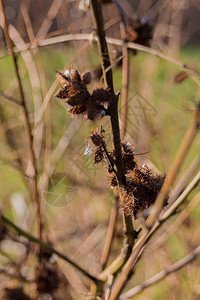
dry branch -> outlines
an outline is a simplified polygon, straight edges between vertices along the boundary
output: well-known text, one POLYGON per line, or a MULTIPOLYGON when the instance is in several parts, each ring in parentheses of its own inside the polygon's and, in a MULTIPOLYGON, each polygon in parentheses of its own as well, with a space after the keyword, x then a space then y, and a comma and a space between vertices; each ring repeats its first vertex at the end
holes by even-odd
POLYGON ((103 250, 100 262, 102 269, 104 269, 107 262, 108 257, 110 250, 113 237, 115 226, 117 216, 118 208, 118 197, 116 196, 114 200, 116 201, 113 204, 111 211, 109 223, 107 233, 106 239, 103 250))
MULTIPOLYGON (((102 69, 104 77, 105 86, 110 89, 110 91, 114 93, 113 81, 112 72, 112 68, 109 68, 111 64, 109 56, 107 43, 106 41, 103 20, 101 8, 100 3, 96 0, 91 0, 91 8, 94 26, 97 34, 97 40, 100 54, 102 63, 102 69), (108 71, 105 70, 108 69, 108 71)), ((119 194, 123 186, 126 186, 126 180, 122 158, 121 143, 119 126, 118 111, 118 97, 115 98, 117 99, 110 104, 110 110, 111 118, 110 116, 112 130, 112 134, 115 154, 117 171, 117 175, 119 186, 119 194)), ((126 240, 124 246, 128 245, 127 252, 127 258, 130 254, 135 240, 136 235, 134 229, 133 230, 132 217, 130 216, 126 216, 123 214, 124 231, 126 240)))
POLYGON ((65 255, 50 245, 35 237, 29 233, 25 231, 16 225, 2 214, 0 216, 0 220, 7 225, 8 225, 14 229, 21 235, 25 237, 29 240, 37 244, 46 249, 50 250, 50 251, 58 256, 70 264, 78 270, 84 275, 94 282, 99 282, 99 280, 95 277, 90 274, 77 264, 65 255))
MULTIPOLYGON (((192 67, 166 54, 161 51, 145 46, 139 44, 133 43, 132 42, 126 43, 122 40, 109 37, 106 37, 106 43, 111 44, 123 47, 124 46, 130 49, 132 49, 151 54, 167 61, 179 67, 184 70, 193 81, 199 86, 200 86, 200 74, 192 67)), ((59 43, 63 43, 69 41, 81 41, 79 40, 97 41, 98 37, 93 34, 90 34, 82 33, 80 34, 68 34, 60 36, 50 38, 43 40, 37 39, 39 40, 35 40, 33 44, 29 43, 19 49, 15 49, 15 52, 23 51, 30 48, 34 48, 36 46, 42 47, 59 43)), ((1 56, 2 58, 5 54, 1 56)))
POLYGON ((119 300, 124 300, 134 296, 140 293, 147 288, 157 283, 169 275, 175 272, 176 272, 190 263, 200 255, 200 246, 199 246, 196 248, 186 256, 172 265, 166 269, 155 275, 146 281, 123 294, 119 297, 119 300))

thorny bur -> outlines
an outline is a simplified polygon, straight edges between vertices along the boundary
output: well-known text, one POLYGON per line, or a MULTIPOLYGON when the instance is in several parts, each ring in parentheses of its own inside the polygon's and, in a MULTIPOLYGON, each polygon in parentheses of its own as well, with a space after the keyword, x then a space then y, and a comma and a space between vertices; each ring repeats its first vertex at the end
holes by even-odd
POLYGON ((91 82, 92 78, 90 72, 86 72, 81 74, 77 71, 75 67, 72 66, 70 70, 64 73, 57 72, 60 79, 60 83, 61 87, 54 96, 58 98, 63 102, 69 104, 68 112, 72 113, 73 115, 77 115, 81 114, 85 116, 89 120, 94 120, 98 118, 101 118, 109 114, 109 106, 112 101, 118 101, 118 97, 108 90, 110 89, 97 88, 90 92, 87 87, 91 82))
MULTIPOLYGON (((141 213, 145 217, 144 211, 150 207, 154 203, 159 192, 163 184, 165 179, 165 175, 158 174, 151 170, 146 166, 139 167, 135 161, 134 152, 134 148, 129 144, 131 143, 123 142, 121 143, 122 151, 122 157, 124 166, 127 185, 123 189, 121 200, 122 209, 123 209, 126 215, 133 215, 136 219, 141 213)), ((93 148, 94 163, 96 164, 105 160, 107 162, 108 166, 107 170, 109 175, 109 180, 112 188, 118 188, 118 182, 116 174, 114 171, 115 161, 115 151, 108 152, 105 143, 102 128, 100 131, 96 130, 92 131, 90 143, 93 148)))

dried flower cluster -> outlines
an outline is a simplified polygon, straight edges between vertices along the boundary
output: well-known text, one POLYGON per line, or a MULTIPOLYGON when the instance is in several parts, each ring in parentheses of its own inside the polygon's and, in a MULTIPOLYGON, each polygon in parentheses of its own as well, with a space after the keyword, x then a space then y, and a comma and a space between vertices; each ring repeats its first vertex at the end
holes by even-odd
MULTIPOLYGON (((124 187, 121 201, 125 214, 130 215, 134 215, 135 219, 139 214, 139 213, 150 207, 154 203, 159 192, 165 180, 165 176, 157 174, 151 170, 146 166, 138 167, 134 157, 134 149, 129 143, 123 142, 121 143, 122 149, 122 155, 124 167, 126 178, 126 187, 124 187)), ((92 132, 91 137, 91 143, 94 150, 94 162, 97 163, 101 162, 104 158, 108 158, 108 170, 110 183, 112 188, 118 188, 118 182, 116 172, 114 172, 115 160, 115 152, 108 153, 107 151, 102 129, 100 131, 96 130, 92 132)))
POLYGON ((103 117, 109 114, 109 104, 113 101, 117 101, 118 97, 113 93, 108 90, 109 89, 98 88, 92 91, 88 91, 87 86, 91 82, 92 78, 90 72, 86 72, 81 74, 72 66, 70 71, 67 70, 64 74, 60 72, 58 72, 60 79, 61 88, 57 92, 55 95, 58 98, 62 100, 70 106, 68 111, 74 115, 78 115, 80 114, 85 115, 87 119, 92 120, 103 117))
MULTIPOLYGON (((124 210, 127 215, 131 215, 133 214, 135 218, 138 216, 139 212, 143 211, 149 207, 154 203, 159 192, 164 182, 165 176, 156 174, 152 171, 146 166, 138 167, 136 162, 134 158, 134 150, 129 143, 122 143, 122 155, 124 166, 126 178, 126 187, 124 187, 123 195, 122 200, 122 205, 124 210)), ((111 173, 111 187, 117 187, 117 179, 115 174, 111 173)))
MULTIPOLYGON (((140 168, 136 165, 134 169, 128 172, 126 176, 127 182, 127 186, 124 190, 123 199, 123 206, 126 214, 133 214, 136 218, 139 214, 139 213, 150 207, 154 203, 161 188, 163 184, 165 179, 165 175, 160 175, 150 170, 147 166, 143 166, 140 168)), ((147 214, 143 214, 144 217, 148 216, 148 211, 147 214)))
POLYGON ((101 127, 101 130, 93 130, 90 136, 90 139, 89 144, 92 150, 92 151, 94 158, 94 164, 98 164, 98 163, 102 162, 105 157, 105 152, 106 144, 104 140, 104 136, 103 135, 104 131, 101 127))

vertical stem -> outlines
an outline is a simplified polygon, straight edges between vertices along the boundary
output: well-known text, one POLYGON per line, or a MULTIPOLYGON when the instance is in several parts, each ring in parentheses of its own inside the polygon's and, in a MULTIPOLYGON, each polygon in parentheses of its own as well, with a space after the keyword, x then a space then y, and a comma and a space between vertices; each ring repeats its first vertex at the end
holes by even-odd
MULTIPOLYGON (((105 84, 106 88, 108 88, 114 93, 112 70, 110 67, 110 61, 107 44, 105 37, 105 33, 104 28, 102 12, 101 7, 97 0, 91 0, 91 8, 94 26, 98 37, 98 45, 101 58, 101 61, 104 79, 105 84), (104 71, 107 69, 109 71, 104 71)), ((116 95, 115 101, 114 99, 110 105, 111 121, 112 132, 114 147, 116 158, 116 165, 118 174, 119 186, 126 186, 126 180, 124 172, 123 162, 122 159, 121 144, 119 127, 118 112, 118 99, 116 95)))
POLYGON ((10 52, 10 55, 12 59, 17 80, 19 88, 20 97, 22 102, 22 111, 23 113, 26 132, 27 137, 29 154, 31 165, 31 188, 33 201, 35 202, 37 210, 38 228, 39 236, 42 237, 42 225, 40 219, 40 206, 39 197, 37 189, 37 185, 36 176, 37 176, 36 163, 33 147, 33 137, 31 131, 31 126, 29 120, 27 104, 26 103, 23 89, 21 79, 19 73, 16 56, 13 50, 13 45, 9 34, 8 25, 4 9, 3 2, 4 1, 0 0, 0 8, 2 12, 4 21, 4 32, 6 40, 7 46, 10 52))
MULTIPOLYGON (((101 6, 98 0, 91 0, 90 4, 91 8, 92 16, 94 25, 98 39, 98 45, 101 58, 102 69, 106 88, 108 88, 112 91, 114 96, 114 88, 113 83, 112 68, 110 68, 110 61, 107 44, 105 37, 105 33, 102 13, 101 6), (105 70, 109 70, 106 72, 105 70)), ((122 196, 123 188, 127 187, 126 186, 126 180, 123 163, 122 157, 121 144, 119 124, 118 113, 118 96, 112 98, 114 99, 110 105, 110 116, 111 123, 113 140, 116 162, 119 193, 121 199, 122 196)), ((132 216, 125 216, 123 212, 123 217, 124 233, 125 237, 124 242, 124 248, 126 252, 122 265, 126 262, 131 253, 134 242, 137 235, 133 227, 132 220, 132 216)))
POLYGON ((107 232, 106 239, 103 250, 100 262, 102 269, 104 269, 107 262, 108 257, 110 250, 113 237, 116 221, 117 217, 118 207, 118 198, 116 195, 115 200, 111 211, 109 223, 107 232))

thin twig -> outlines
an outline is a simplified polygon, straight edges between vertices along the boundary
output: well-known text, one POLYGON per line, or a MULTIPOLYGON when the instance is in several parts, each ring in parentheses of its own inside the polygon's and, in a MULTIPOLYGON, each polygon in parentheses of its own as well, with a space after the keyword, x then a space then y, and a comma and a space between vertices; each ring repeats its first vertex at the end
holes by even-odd
POLYGON ((123 52, 122 71, 122 88, 121 107, 121 118, 122 126, 121 131, 122 139, 124 138, 126 133, 127 119, 127 104, 128 92, 128 88, 129 78, 128 80, 129 74, 129 54, 127 46, 122 48, 123 52))
POLYGON ((188 181, 193 175, 200 166, 200 155, 198 155, 194 160, 188 169, 182 176, 180 180, 177 184, 169 198, 168 203, 171 205, 177 198, 184 189, 188 181))
POLYGON ((18 172, 22 174, 20 175, 23 175, 25 178, 30 179, 32 178, 30 177, 25 173, 24 172, 20 165, 18 163, 14 162, 13 162, 2 155, 0 153, 0 161, 2 161, 2 162, 7 164, 10 165, 10 166, 18 171, 20 171, 18 172))
MULTIPOLYGON (((126 133, 127 121, 127 101, 128 97, 129 79, 129 49, 124 45, 122 48, 123 59, 122 64, 122 87, 121 106, 121 122, 122 126, 121 127, 121 131, 122 139, 124 139, 126 133)), ((118 1, 119 0, 114 1, 118 9, 119 14, 121 18, 120 26, 121 34, 121 39, 125 41, 126 31, 126 18, 125 13, 118 1)))
POLYGON ((52 24, 55 17, 56 17, 59 10, 62 4, 63 0, 54 0, 51 5, 45 18, 37 34, 37 38, 42 36, 44 38, 48 32, 52 24))
POLYGON ((190 263, 200 255, 200 246, 199 246, 196 248, 186 256, 172 265, 166 269, 155 275, 146 281, 123 294, 119 297, 119 300, 124 300, 134 296, 140 293, 147 288, 157 283, 169 275, 175 272, 176 272, 185 266, 190 263))
POLYGON ((113 237, 116 221, 118 209, 118 198, 116 195, 111 211, 109 223, 107 232, 106 239, 103 250, 100 262, 102 270, 103 269, 104 269, 107 262, 108 257, 110 250, 113 237))
POLYGON ((197 185, 200 180, 200 170, 188 186, 183 192, 171 206, 163 213, 159 219, 160 222, 166 221, 178 208, 182 203, 188 195, 193 188, 197 185))
POLYGON ((53 253, 55 254, 70 264, 78 270, 84 275, 90 279, 95 282, 99 282, 99 280, 97 278, 90 274, 77 264, 74 262, 72 260, 62 253, 54 248, 50 245, 35 237, 29 233, 25 231, 16 225, 2 214, 0 216, 0 220, 4 223, 8 225, 14 229, 21 235, 25 237, 29 240, 35 243, 36 243, 42 247, 49 250, 53 253))
POLYGON ((22 104, 23 103, 19 100, 11 96, 6 94, 2 91, 0 91, 0 96, 4 97, 5 99, 9 100, 9 101, 21 106, 22 104))
MULTIPOLYGON (((130 43, 126 43, 122 40, 109 37, 105 37, 108 44, 112 44, 120 46, 124 46, 130 49, 134 49, 143 52, 154 55, 169 62, 170 62, 184 70, 199 87, 200 85, 200 75, 195 69, 188 65, 158 50, 138 44, 129 42, 130 43)), ((34 48, 36 45, 41 47, 59 43, 63 43, 68 41, 77 40, 83 40, 96 41, 99 39, 93 34, 79 33, 81 34, 69 34, 53 37, 43 40, 44 39, 39 39, 35 40, 33 44, 28 43, 24 46, 19 49, 15 49, 15 52, 23 51, 30 48, 34 48)), ((1 56, 2 57, 5 55, 1 56)))
MULTIPOLYGON (((51 125, 50 106, 48 106, 48 107, 45 114, 45 128, 46 132, 45 137, 45 143, 44 164, 44 173, 47 174, 49 173, 50 164, 51 144, 51 125)), ((36 64, 38 68, 39 72, 38 73, 40 80, 41 90, 43 98, 44 98, 47 92, 47 83, 45 71, 42 63, 38 47, 33 48, 33 53, 35 57, 36 64)), ((29 38, 30 42, 34 42, 35 38, 35 36, 30 17, 28 13, 27 4, 26 2, 22 3, 21 10, 24 21, 29 38)), ((45 206, 46 201, 45 200, 46 193, 42 193, 41 198, 41 223, 44 224, 45 206)), ((37 140, 37 144, 35 144, 36 148, 36 152, 38 156, 39 156, 41 148, 42 138, 41 138, 37 140)), ((39 129, 41 133, 42 123, 39 129)), ((38 193, 39 191, 39 186, 37 185, 38 193)))
POLYGON ((188 216, 191 211, 200 203, 200 191, 189 203, 184 209, 178 217, 172 224, 172 225, 167 227, 163 234, 164 235, 159 236, 155 243, 150 247, 150 251, 152 251, 152 249, 160 247, 164 244, 169 236, 169 234, 172 235, 180 226, 188 216))
POLYGON ((193 142, 198 132, 199 123, 200 117, 200 109, 197 108, 197 109, 193 114, 192 120, 186 132, 178 151, 172 166, 169 171, 165 181, 159 194, 152 208, 150 217, 149 218, 147 222, 147 226, 151 227, 153 225, 157 218, 163 206, 163 204, 167 195, 172 184, 176 178, 183 161, 193 142))
POLYGON ((108 280, 106 284, 105 292, 104 295, 105 293, 104 298, 105 300, 109 300, 110 295, 113 282, 114 278, 114 277, 111 273, 108 277, 108 280))

